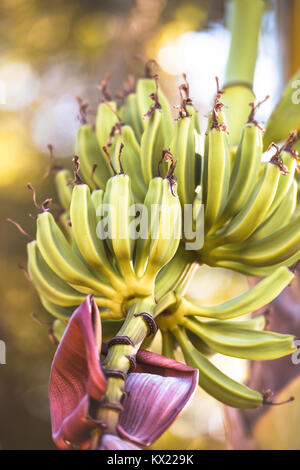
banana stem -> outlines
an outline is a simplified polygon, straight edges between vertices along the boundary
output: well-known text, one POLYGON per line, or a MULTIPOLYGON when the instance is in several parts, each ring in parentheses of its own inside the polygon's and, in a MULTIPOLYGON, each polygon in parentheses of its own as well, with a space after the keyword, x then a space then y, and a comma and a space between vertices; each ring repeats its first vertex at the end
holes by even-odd
POLYGON ((224 110, 229 132, 228 138, 230 147, 234 148, 238 145, 243 127, 248 118, 250 112, 249 103, 254 102, 255 98, 252 88, 258 49, 258 42, 265 1, 263 0, 231 0, 229 7, 229 26, 231 33, 231 40, 230 51, 225 74, 225 93, 222 98, 226 110, 224 110))
POLYGON ((261 25, 261 22, 265 4, 264 0, 231 0, 229 7, 228 23, 231 34, 231 40, 230 51, 226 69, 225 80, 225 84, 244 83, 252 87, 258 50, 258 43, 261 25))
POLYGON ((122 403, 125 396, 125 381, 128 373, 134 370, 135 364, 135 357, 143 341, 149 332, 149 327, 142 314, 145 313, 152 316, 154 311, 155 302, 152 296, 147 297, 136 298, 128 304, 126 318, 121 328, 115 337, 109 343, 108 352, 103 365, 107 379, 107 385, 105 394, 98 406, 96 414, 97 419, 104 425, 95 430, 91 439, 91 449, 97 449, 99 446, 99 440, 103 433, 117 434, 116 428, 118 423, 119 415, 123 408, 122 403))

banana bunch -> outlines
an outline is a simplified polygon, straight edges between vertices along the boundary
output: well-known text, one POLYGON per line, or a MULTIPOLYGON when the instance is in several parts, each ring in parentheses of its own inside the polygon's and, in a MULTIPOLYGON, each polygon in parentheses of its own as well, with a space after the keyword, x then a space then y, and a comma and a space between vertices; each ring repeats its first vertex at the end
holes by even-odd
POLYGON ((263 142, 263 130, 254 118, 255 111, 262 102, 252 107, 248 120, 243 129, 240 142, 231 162, 226 126, 221 108, 220 98, 224 90, 218 90, 217 96, 207 131, 203 163, 202 186, 202 196, 204 205, 205 229, 205 238, 203 247, 198 251, 199 261, 214 266, 220 266, 235 270, 248 275, 263 276, 271 272, 280 265, 290 266, 300 257, 300 218, 295 213, 297 198, 297 184, 295 178, 298 156, 293 146, 297 139, 297 133, 293 130, 280 148, 274 144, 275 152, 269 162, 262 162, 263 142))
POLYGON ((180 348, 187 364, 199 370, 199 385, 208 393, 221 402, 232 407, 247 408, 256 408, 264 403, 268 403, 268 396, 252 390, 246 386, 233 380, 222 372, 210 361, 209 356, 218 353, 229 356, 252 360, 268 360, 277 358, 292 353, 295 349, 292 335, 285 335, 263 330, 265 326, 265 319, 264 315, 257 316, 249 320, 236 321, 235 318, 242 316, 265 305, 277 296, 293 279, 293 274, 287 267, 280 267, 247 292, 220 305, 214 306, 200 306, 194 304, 182 296, 170 293, 158 305, 156 312, 156 321, 162 333, 162 354, 168 357, 175 358, 175 349, 180 348))
POLYGON ((293 273, 288 269, 300 256, 300 217, 295 215, 298 190, 295 175, 298 157, 293 148, 297 136, 293 131, 281 147, 276 146, 270 162, 263 163, 263 130, 255 119, 256 104, 250 103, 248 122, 244 123, 238 148, 231 147, 221 99, 224 92, 217 83, 217 93, 208 122, 203 155, 199 153, 197 142, 200 132, 197 114, 193 106, 186 77, 179 88, 180 100, 178 116, 174 124, 168 102, 158 85, 158 76, 150 77, 148 69, 147 77, 138 80, 136 87, 126 91, 122 105, 118 107, 107 93, 98 108, 95 125, 83 122, 77 134, 74 179, 68 170, 59 170, 54 178, 62 211, 56 218, 45 207, 37 217, 37 236, 28 245, 28 271, 46 310, 56 317, 53 332, 59 340, 71 314, 89 293, 93 293, 100 309, 106 339, 114 336, 125 318, 127 307, 132 299, 153 296, 157 302, 155 316, 162 335, 163 354, 171 358, 179 345, 188 364, 200 370, 199 384, 214 397, 231 406, 254 408, 268 401, 266 397, 227 377, 212 364, 208 356, 218 353, 246 359, 268 360, 290 354, 294 349, 292 336, 264 331, 265 321, 262 316, 249 320, 231 320, 260 308, 271 301, 292 281, 293 273), (232 269, 248 275, 266 277, 258 285, 240 297, 215 307, 197 306, 188 301, 184 294, 195 269, 202 263, 232 269), (190 230, 196 238, 203 232, 202 248, 186 249, 191 239, 183 229, 186 225, 186 207, 191 208, 190 230))
POLYGON ((104 190, 100 189, 90 190, 89 186, 81 181, 76 168, 76 183, 71 186, 66 186, 69 174, 60 172, 56 177, 56 184, 64 183, 59 194, 63 201, 70 200, 70 206, 66 213, 70 218, 68 225, 68 237, 61 227, 61 218, 58 222, 47 208, 38 215, 36 239, 30 242, 27 247, 28 257, 28 271, 44 306, 49 312, 62 321, 67 320, 72 312, 83 300, 87 294, 94 293, 97 304, 101 309, 103 319, 116 320, 123 318, 125 314, 127 301, 135 297, 150 296, 154 291, 154 282, 158 273, 173 257, 177 250, 180 241, 181 227, 181 208, 174 181, 171 187, 172 169, 166 178, 158 176, 152 179, 147 190, 139 224, 141 232, 135 239, 137 220, 133 217, 136 206, 131 188, 131 181, 128 175, 124 173, 120 158, 121 173, 111 166, 115 173, 107 182, 104 190), (151 217, 150 209, 154 205, 156 209, 155 217, 151 217))

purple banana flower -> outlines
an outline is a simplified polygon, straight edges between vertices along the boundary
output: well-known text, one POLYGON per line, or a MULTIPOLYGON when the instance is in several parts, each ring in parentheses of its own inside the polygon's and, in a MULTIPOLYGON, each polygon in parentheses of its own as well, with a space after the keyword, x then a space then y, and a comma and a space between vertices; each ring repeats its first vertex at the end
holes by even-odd
MULTIPOLYGON (((105 370, 101 368, 100 353, 105 353, 105 344, 102 345, 101 323, 98 308, 92 296, 88 297, 74 312, 54 357, 51 370, 49 392, 53 439, 60 449, 71 449, 75 445, 83 449, 89 449, 91 431, 101 426, 93 411, 105 393, 106 385, 105 370)), ((136 445, 149 446, 168 428, 189 400, 197 385, 198 371, 178 362, 144 350, 139 350, 136 357, 136 371, 128 374, 125 383, 125 398, 115 434, 103 434, 99 449, 140 450, 136 445)))

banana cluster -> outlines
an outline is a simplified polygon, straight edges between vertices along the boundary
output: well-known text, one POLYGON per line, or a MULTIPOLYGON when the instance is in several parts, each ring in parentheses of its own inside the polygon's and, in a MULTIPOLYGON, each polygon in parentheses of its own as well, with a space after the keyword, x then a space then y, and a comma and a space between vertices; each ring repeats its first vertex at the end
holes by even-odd
MULTIPOLYGON (((297 136, 293 131, 281 147, 275 146, 271 161, 263 162, 263 130, 254 117, 256 106, 251 103, 238 148, 230 147, 229 135, 222 109, 221 97, 224 91, 218 87, 205 138, 203 156, 197 145, 200 134, 198 118, 190 97, 187 77, 179 88, 180 98, 179 112, 174 124, 168 101, 158 86, 158 76, 148 77, 137 80, 136 88, 126 89, 123 105, 119 106, 107 94, 100 104, 94 126, 84 122, 79 130, 76 141, 75 177, 66 169, 58 171, 55 177, 58 196, 63 211, 54 218, 47 207, 37 216, 37 237, 28 244, 28 271, 45 308, 60 321, 62 326, 88 293, 93 293, 104 322, 104 336, 113 337, 126 314, 127 303, 132 299, 152 295, 157 301, 155 316, 163 337, 163 355, 173 358, 176 348, 180 347, 188 364, 199 369, 199 384, 211 395, 230 406, 254 408, 268 401, 267 397, 227 377, 208 360, 215 352, 245 359, 270 360, 290 353, 294 350, 293 337, 263 330, 266 322, 262 316, 246 321, 231 320, 260 308, 275 298, 292 281, 293 273, 289 268, 300 256, 300 218, 296 211, 298 189, 295 174, 298 158, 293 146, 297 136), (202 263, 228 268, 249 275, 265 277, 256 287, 239 297, 219 306, 209 307, 194 305, 182 294, 194 270, 202 263), (191 227, 204 233, 203 247, 188 251, 183 231, 185 208, 188 204, 192 209, 191 227), (147 228, 141 237, 135 235, 144 224, 147 228), (132 207, 139 210, 139 218, 135 219, 132 207), (202 207, 204 211, 202 222, 198 222, 202 207)), ((55 327, 62 334, 57 321, 55 327)))
POLYGON ((69 176, 64 170, 56 175, 56 185, 64 184, 58 191, 63 201, 69 201, 68 211, 61 216, 57 222, 49 210, 44 210, 38 215, 36 240, 31 241, 27 246, 28 256, 28 271, 44 306, 50 313, 62 320, 67 320, 76 307, 82 302, 87 294, 94 293, 97 305, 102 309, 102 319, 117 320, 125 317, 127 301, 133 298, 153 295, 156 275, 174 257, 180 241, 181 231, 181 206, 174 187, 171 192, 169 178, 155 177, 149 183, 140 217, 155 220, 155 237, 150 222, 145 225, 149 230, 140 237, 135 237, 136 220, 133 211, 135 207, 129 176, 121 172, 109 178, 104 189, 96 189, 91 191, 88 185, 78 181, 73 188, 65 184, 69 176), (153 205, 158 208, 154 217, 146 210, 153 205))

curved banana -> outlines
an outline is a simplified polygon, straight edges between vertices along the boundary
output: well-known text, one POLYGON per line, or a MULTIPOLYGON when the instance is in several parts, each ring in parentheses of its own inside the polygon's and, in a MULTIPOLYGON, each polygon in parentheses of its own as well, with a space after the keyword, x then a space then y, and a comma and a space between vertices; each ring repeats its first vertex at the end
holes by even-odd
POLYGON ((42 297, 55 304, 64 307, 78 305, 83 302, 86 296, 81 294, 72 287, 64 280, 59 277, 48 265, 43 258, 41 254, 36 241, 35 240, 27 244, 28 264, 28 272, 33 281, 38 292, 42 297))
POLYGON ((78 305, 71 306, 67 307, 63 307, 55 304, 47 300, 41 295, 39 294, 40 299, 43 306, 51 315, 59 319, 67 322, 75 310, 78 306, 78 305))
POLYGON ((166 331, 161 331, 162 339, 162 355, 169 358, 174 359, 175 359, 175 354, 174 354, 176 347, 176 345, 173 337, 170 332, 166 331))
POLYGON ((278 206, 266 221, 261 224, 256 231, 252 234, 251 239, 261 239, 271 235, 279 229, 285 227, 290 221, 295 211, 297 202, 297 184, 295 180, 294 180, 288 192, 278 206))
POLYGON ((138 99, 136 93, 130 93, 127 97, 125 105, 123 114, 124 118, 124 122, 133 128, 136 137, 139 142, 143 132, 143 115, 141 115, 138 104, 138 99))
POLYGON ((221 323, 216 321, 202 322, 186 318, 183 323, 183 326, 191 331, 202 339, 213 351, 230 356, 251 360, 268 360, 278 358, 292 353, 295 349, 293 342, 293 336, 266 331, 258 331, 239 326, 238 323, 226 322, 221 323))
POLYGON ((205 232, 208 233, 222 211, 226 202, 229 187, 230 167, 230 155, 227 137, 227 131, 220 127, 211 127, 206 138, 208 141, 208 145, 204 157, 204 176, 205 180, 203 188, 203 202, 205 206, 204 217, 204 222, 205 232))
MULTIPOLYGON (((88 264, 99 270, 110 282, 115 289, 125 288, 121 278, 115 271, 106 252, 105 242, 97 237, 97 223, 95 206, 94 206, 89 187, 85 184, 75 185, 73 191, 70 212, 73 235, 77 246, 81 254, 88 264)), ((100 189, 94 194, 99 194, 100 189)))
MULTIPOLYGON (((240 242, 250 237, 255 230, 265 219, 275 196, 278 184, 280 174, 277 166, 269 163, 267 163, 259 183, 254 190, 247 203, 235 217, 221 230, 211 237, 211 243, 215 245, 220 245, 232 242, 240 242)), ((211 244, 209 240, 208 245, 211 244)))
POLYGON ((95 162, 98 166, 94 172, 94 180, 101 189, 104 189, 107 181, 112 175, 112 170, 106 156, 100 147, 96 136, 91 126, 87 124, 80 126, 76 139, 75 152, 79 156, 80 162, 80 170, 86 183, 93 187, 94 185, 92 177, 95 162))
POLYGON ((131 190, 131 186, 129 176, 124 174, 115 174, 107 183, 104 199, 104 204, 107 204, 109 208, 108 213, 108 221, 109 233, 106 241, 113 253, 115 257, 121 273, 128 286, 136 283, 136 277, 134 272, 132 263, 134 244, 135 240, 132 236, 130 225, 132 221, 134 214, 131 213, 131 207, 135 206, 131 190))
MULTIPOLYGON (((137 89, 136 89, 139 112, 142 117, 147 113, 149 109, 153 104, 153 100, 149 95, 153 96, 157 93, 158 97, 157 97, 160 107, 162 115, 162 121, 163 133, 165 141, 164 146, 167 147, 169 146, 172 136, 173 130, 173 120, 170 108, 169 102, 160 88, 157 91, 157 86, 155 78, 142 78, 137 81, 137 89)), ((146 127, 146 121, 142 119, 143 126, 146 127)))
POLYGON ((294 156, 286 152, 282 152, 281 156, 283 165, 287 168, 288 174, 280 174, 280 176, 276 193, 268 214, 271 215, 278 207, 285 197, 289 190, 293 182, 296 168, 296 160, 294 156))
POLYGON ((103 101, 98 107, 95 125, 95 132, 99 147, 102 151, 102 147, 107 145, 110 137, 113 141, 114 136, 111 133, 115 125, 120 122, 117 111, 117 106, 115 102, 111 101, 103 101))
POLYGON ((72 175, 70 171, 66 169, 61 169, 63 170, 58 171, 55 176, 55 185, 59 200, 60 204, 63 208, 65 211, 69 211, 71 201, 72 193, 72 185, 69 184, 72 179, 73 179, 72 175))
POLYGON ((196 305, 184 298, 179 299, 180 305, 177 307, 181 315, 188 316, 193 315, 224 320, 244 315, 258 309, 275 299, 285 287, 291 282, 295 275, 286 267, 280 267, 271 274, 262 280, 251 289, 237 297, 216 306, 206 306, 196 305))
POLYGON ((181 208, 179 199, 176 193, 171 192, 169 179, 162 179, 162 190, 160 204, 157 209, 152 233, 149 248, 149 257, 143 278, 143 282, 153 282, 159 271, 172 259, 176 252, 181 238, 181 208))
POLYGON ((97 279, 80 258, 70 246, 59 228, 50 212, 44 212, 38 216, 37 223, 37 241, 38 247, 44 259, 51 269, 55 271, 57 275, 72 285, 79 288, 86 287, 96 293, 100 293, 110 298, 114 298, 116 294, 114 290, 106 284, 97 279))
POLYGON ((234 159, 233 167, 230 179, 230 187, 228 199, 225 207, 220 217, 221 218, 220 225, 234 215, 236 215, 246 204, 255 185, 262 156, 262 130, 254 123, 247 123, 244 127, 242 133, 241 140, 234 159))
POLYGON ((177 120, 175 126, 174 135, 170 145, 170 149, 175 159, 176 163, 175 171, 174 172, 177 178, 177 192, 183 208, 185 204, 192 204, 195 197, 195 163, 196 159, 195 154, 195 141, 193 115, 190 115, 177 120))
MULTIPOLYGON (((132 185, 132 191, 136 202, 140 203, 144 201, 147 189, 143 177, 140 145, 137 141, 133 130, 130 126, 124 125, 121 129, 120 134, 117 136, 116 141, 115 155, 120 155, 120 149, 122 144, 124 147, 122 151, 122 166, 125 173, 134 181, 134 185, 132 185)), ((121 170, 117 159, 115 159, 115 165, 119 172, 121 170)))
POLYGON ((146 118, 145 129, 142 136, 141 141, 141 160, 143 176, 146 186, 148 186, 152 178, 158 175, 158 165, 161 158, 163 147, 164 149, 164 136, 162 126, 162 114, 160 110, 156 109, 150 116, 146 118))
POLYGON ((223 373, 212 364, 210 360, 200 353, 192 344, 189 340, 183 328, 178 328, 172 331, 183 352, 187 365, 199 369, 199 384, 205 391, 218 400, 229 406, 241 408, 257 408, 263 404, 263 395, 232 379, 223 373))
POLYGON ((300 125, 299 110, 299 89, 300 69, 291 79, 284 90, 281 99, 268 120, 264 137, 264 149, 267 149, 272 142, 279 142, 285 139, 286 135, 293 129, 299 130, 300 125))
POLYGON ((300 250, 300 217, 297 217, 284 227, 263 239, 255 240, 250 239, 245 242, 238 245, 230 245, 214 249, 209 255, 210 259, 212 263, 219 260, 223 262, 227 260, 247 264, 251 266, 261 267, 265 267, 278 264, 284 262, 297 255, 300 250))

